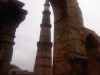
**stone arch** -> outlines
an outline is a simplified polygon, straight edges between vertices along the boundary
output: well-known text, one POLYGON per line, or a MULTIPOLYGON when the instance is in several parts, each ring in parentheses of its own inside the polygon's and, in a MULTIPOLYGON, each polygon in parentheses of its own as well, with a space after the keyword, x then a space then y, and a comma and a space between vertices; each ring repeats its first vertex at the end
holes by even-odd
POLYGON ((90 75, 100 75, 100 71, 99 73, 100 68, 99 67, 100 65, 97 59, 99 54, 99 43, 97 39, 93 34, 89 34, 86 38, 86 49, 88 61, 87 62, 87 74, 90 75))
POLYGON ((54 55, 53 62, 53 74, 56 75, 64 75, 68 74, 69 75, 71 70, 71 67, 69 61, 70 63, 69 58, 70 60, 69 55, 69 50, 71 47, 72 39, 76 39, 74 35, 73 37, 73 33, 75 33, 74 30, 76 31, 80 29, 83 25, 82 13, 81 12, 79 8, 77 0, 50 0, 50 2, 52 6, 54 14, 54 52, 53 57, 54 55))

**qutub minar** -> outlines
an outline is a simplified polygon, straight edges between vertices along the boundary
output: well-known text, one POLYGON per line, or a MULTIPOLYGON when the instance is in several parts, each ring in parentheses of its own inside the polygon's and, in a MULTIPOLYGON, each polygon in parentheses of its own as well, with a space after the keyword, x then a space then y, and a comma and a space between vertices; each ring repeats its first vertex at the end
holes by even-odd
POLYGON ((50 18, 50 14, 51 14, 49 10, 50 4, 49 5, 49 0, 46 0, 44 6, 43 17, 41 27, 40 38, 38 44, 37 42, 37 47, 38 47, 36 59, 34 69, 34 74, 39 75, 52 75, 52 63, 51 50, 52 46, 51 39, 51 33, 50 28, 51 30, 50 18))
POLYGON ((50 0, 50 2, 52 6, 54 13, 54 43, 53 60, 53 66, 52 68, 51 57, 51 49, 52 45, 50 37, 51 37, 50 32, 51 25, 50 24, 50 20, 49 1, 47 0, 46 1, 44 5, 43 18, 41 26, 40 40, 39 41, 37 44, 38 47, 36 59, 34 70, 34 74, 39 75, 100 75, 100 37, 91 30, 88 29, 84 27, 83 19, 81 10, 80 9, 77 0, 50 0))
MULTIPOLYGON (((100 75, 100 37, 93 31, 84 27, 84 24, 81 10, 80 9, 77 0, 46 0, 44 6, 43 17, 41 27, 40 38, 38 43, 37 44, 38 49, 33 73, 36 75, 100 75), (53 9, 54 17, 54 41, 53 60, 53 66, 52 63, 52 57, 51 50, 52 46, 51 39, 51 31, 50 16, 50 12, 49 10, 50 4, 49 4, 50 2, 53 9)), ((14 41, 15 35, 16 30, 20 23, 24 20, 27 13, 27 11, 21 8, 25 5, 24 4, 17 0, 0 0, 0 75, 4 74, 5 75, 9 72, 10 68, 10 63, 12 58, 14 41)))

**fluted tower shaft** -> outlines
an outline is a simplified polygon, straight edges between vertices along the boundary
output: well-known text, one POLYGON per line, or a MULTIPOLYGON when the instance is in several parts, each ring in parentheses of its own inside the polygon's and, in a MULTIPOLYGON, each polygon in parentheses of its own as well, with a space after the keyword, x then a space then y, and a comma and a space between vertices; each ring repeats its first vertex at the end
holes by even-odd
POLYGON ((37 52, 35 63, 34 69, 34 73, 37 75, 52 75, 52 64, 51 49, 52 45, 51 40, 51 33, 50 28, 51 30, 50 18, 50 14, 51 14, 49 10, 50 5, 48 0, 46 0, 44 6, 43 16, 42 21, 40 35, 39 42, 37 44, 38 49, 37 52))

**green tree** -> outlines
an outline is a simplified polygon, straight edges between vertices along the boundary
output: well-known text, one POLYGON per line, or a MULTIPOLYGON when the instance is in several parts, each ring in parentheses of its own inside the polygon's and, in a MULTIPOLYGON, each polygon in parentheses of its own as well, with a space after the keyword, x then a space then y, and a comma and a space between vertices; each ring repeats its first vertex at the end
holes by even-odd
POLYGON ((11 69, 18 69, 19 67, 14 64, 11 64, 11 69))

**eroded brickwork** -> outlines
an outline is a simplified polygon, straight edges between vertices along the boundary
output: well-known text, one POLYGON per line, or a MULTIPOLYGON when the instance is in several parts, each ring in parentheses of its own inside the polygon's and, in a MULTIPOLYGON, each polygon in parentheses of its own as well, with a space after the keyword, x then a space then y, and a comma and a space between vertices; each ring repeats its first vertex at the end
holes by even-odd
POLYGON ((100 47, 100 38, 96 33, 91 30, 88 29, 84 27, 83 22, 82 13, 78 5, 78 4, 77 0, 50 0, 54 11, 55 24, 54 27, 54 57, 53 74, 56 75, 100 75, 99 69, 99 65, 100 65, 97 59, 97 58, 100 59, 99 55, 100 47), (62 16, 62 11, 65 11, 66 13, 66 15, 62 16), (64 1, 66 5, 64 5, 63 7, 63 1, 64 1), (87 47, 89 46, 92 46, 91 48, 87 47), (65 8, 61 8, 64 7, 65 6, 65 8), (91 35, 90 37, 88 36, 91 35), (88 45, 87 43, 88 41, 88 45), (92 40, 89 40, 90 39, 92 40), (91 44, 92 42, 92 45, 91 44))

